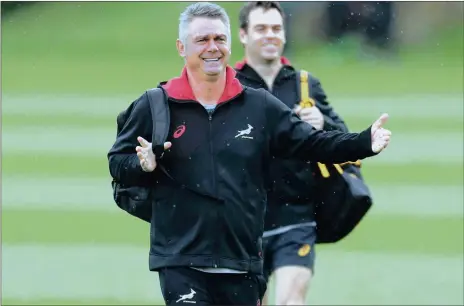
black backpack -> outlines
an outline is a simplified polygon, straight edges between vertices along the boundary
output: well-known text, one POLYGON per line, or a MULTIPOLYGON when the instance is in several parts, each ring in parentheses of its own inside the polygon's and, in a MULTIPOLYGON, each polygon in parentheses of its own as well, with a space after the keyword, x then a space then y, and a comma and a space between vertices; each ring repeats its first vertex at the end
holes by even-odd
MULTIPOLYGON (((152 211, 152 188, 143 186, 128 186, 113 179, 112 184, 114 200, 118 206, 120 208, 133 216, 151 223, 152 211)), ((146 91, 149 103, 153 121, 152 142, 152 149, 158 159, 162 158, 164 151, 164 142, 166 141, 169 130, 170 122, 170 116, 168 102, 163 89, 159 88, 154 88, 146 91)), ((117 135, 122 130, 134 107, 136 102, 132 102, 130 106, 125 110, 118 114, 117 119, 117 135)))

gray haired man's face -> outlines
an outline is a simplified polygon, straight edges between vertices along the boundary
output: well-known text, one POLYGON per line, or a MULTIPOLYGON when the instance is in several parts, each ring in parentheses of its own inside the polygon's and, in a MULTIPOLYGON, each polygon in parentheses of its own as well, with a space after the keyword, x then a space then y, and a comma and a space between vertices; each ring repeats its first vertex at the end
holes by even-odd
POLYGON ((178 42, 178 46, 179 54, 184 57, 188 68, 192 71, 201 71, 208 75, 217 75, 224 71, 228 63, 231 52, 227 26, 219 19, 201 18, 196 18, 189 24, 189 34, 185 46, 178 42))

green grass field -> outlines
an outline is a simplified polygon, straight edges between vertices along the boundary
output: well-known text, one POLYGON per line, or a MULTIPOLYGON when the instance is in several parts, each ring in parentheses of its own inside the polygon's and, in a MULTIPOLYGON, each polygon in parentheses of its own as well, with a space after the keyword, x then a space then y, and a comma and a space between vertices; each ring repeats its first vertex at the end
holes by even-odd
MULTIPOLYGON (((182 61, 176 54, 174 40, 177 34, 177 18, 186 3, 88 3, 71 2, 33 4, 2 19, 2 304, 161 304, 162 300, 157 275, 148 271, 149 228, 147 224, 141 223, 118 210, 112 199, 106 154, 115 138, 117 114, 146 89, 180 72, 182 61)), ((463 43, 462 28, 442 31, 422 45, 403 50, 395 61, 361 62, 355 58, 355 51, 347 49, 343 64, 336 64, 319 43, 300 46, 292 60, 297 66, 311 71, 319 77, 335 108, 345 119, 352 130, 363 129, 382 112, 387 111, 392 116, 388 126, 393 132, 392 144, 381 156, 365 161, 363 172, 375 196, 375 205, 368 216, 350 236, 339 244, 317 247, 316 276, 307 302, 320 305, 349 304, 432 304, 463 305, 464 208, 463 203, 463 43)), ((238 3, 224 3, 236 28, 238 3)), ((234 40, 233 61, 240 59, 243 55, 240 45, 234 40)))

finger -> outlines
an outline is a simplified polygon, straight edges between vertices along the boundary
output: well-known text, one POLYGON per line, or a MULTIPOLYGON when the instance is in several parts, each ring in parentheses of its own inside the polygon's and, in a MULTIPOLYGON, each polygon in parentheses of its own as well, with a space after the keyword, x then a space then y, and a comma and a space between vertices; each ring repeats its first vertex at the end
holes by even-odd
POLYGON ((318 122, 313 120, 314 121, 305 121, 308 123, 313 126, 317 126, 318 124, 318 122))
POLYGON ((378 153, 388 146, 390 138, 388 137, 384 138, 382 138, 377 141, 373 146, 373 149, 374 153, 378 153))
POLYGON ((391 131, 387 130, 383 130, 383 135, 385 136, 389 136, 389 138, 392 134, 391 131))
POLYGON ((165 142, 164 145, 164 150, 169 150, 167 149, 171 148, 172 144, 171 142, 165 142))
POLYGON ((313 124, 318 124, 319 122, 319 120, 317 118, 309 116, 305 117, 304 121, 308 122, 310 124, 315 125, 313 124))
POLYGON ((375 138, 384 139, 386 137, 390 138, 391 136, 391 132, 387 130, 380 128, 382 129, 378 129, 375 133, 374 131, 374 136, 375 138))
POLYGON ((373 128, 378 129, 382 127, 388 120, 389 116, 387 113, 383 113, 375 122, 374 121, 373 128))
POLYGON ((144 155, 140 152, 138 152, 137 155, 140 161, 143 161, 144 159, 144 155))
POLYGON ((372 149, 374 153, 378 153, 383 150, 383 149, 385 145, 383 142, 379 142, 375 143, 372 147, 372 149))
POLYGON ((386 140, 384 144, 383 145, 382 150, 386 148, 389 144, 389 140, 386 140))
POLYGON ((137 146, 136 148, 136 152, 142 152, 143 148, 141 146, 137 146))
POLYGON ((311 117, 307 115, 303 115, 305 116, 300 116, 300 118, 302 121, 306 121, 307 122, 311 120, 311 117))
POLYGON ((310 115, 314 113, 314 107, 310 107, 312 108, 303 108, 300 113, 300 116, 306 115, 310 115))
POLYGON ((145 148, 150 146, 150 143, 146 140, 143 138, 139 136, 140 137, 137 137, 138 142, 142 145, 141 146, 145 148))
POLYGON ((303 108, 299 105, 296 105, 295 109, 294 107, 294 112, 298 115, 299 115, 302 109, 303 108))

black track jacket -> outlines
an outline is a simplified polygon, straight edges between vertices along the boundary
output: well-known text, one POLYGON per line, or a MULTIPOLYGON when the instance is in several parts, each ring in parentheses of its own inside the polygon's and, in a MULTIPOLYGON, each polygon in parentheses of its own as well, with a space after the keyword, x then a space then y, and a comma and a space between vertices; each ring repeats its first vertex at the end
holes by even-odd
POLYGON ((262 88, 258 90, 242 86, 235 76, 235 71, 227 66, 226 74, 227 78, 225 91, 211 116, 202 105, 195 100, 185 68, 181 76, 160 85, 169 97, 171 124, 168 139, 173 144, 160 161, 169 175, 157 168, 150 174, 142 170, 135 152, 138 135, 151 140, 152 123, 149 105, 145 94, 138 98, 137 104, 108 154, 110 172, 112 177, 127 185, 149 185, 153 187, 153 214, 151 222, 151 242, 149 262, 150 270, 158 270, 164 267, 182 266, 203 267, 218 267, 262 273, 262 238, 265 208, 267 199, 264 178, 268 168, 271 156, 326 162, 341 162, 360 159, 375 155, 371 149, 371 136, 370 127, 361 133, 349 133, 317 131, 310 125, 302 121, 283 103, 262 88))
MULTIPOLYGON (((309 164, 303 161, 292 159, 273 158, 270 165, 269 174, 269 180, 268 205, 265 217, 265 231, 271 230, 283 226, 302 223, 314 220, 314 193, 315 193, 312 168, 309 164)), ((300 102, 299 82, 298 73, 287 58, 282 57, 280 62, 284 65, 277 75, 271 90, 257 72, 244 61, 238 62, 235 66, 237 73, 237 79, 244 85, 257 89, 262 88, 267 90, 292 109, 300 102)), ((308 80, 310 96, 315 100, 316 105, 324 116, 324 130, 339 130, 348 133, 348 128, 344 122, 327 101, 327 97, 318 79, 311 75, 308 80)))

